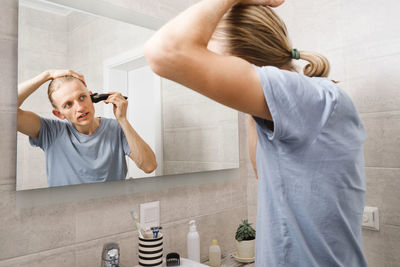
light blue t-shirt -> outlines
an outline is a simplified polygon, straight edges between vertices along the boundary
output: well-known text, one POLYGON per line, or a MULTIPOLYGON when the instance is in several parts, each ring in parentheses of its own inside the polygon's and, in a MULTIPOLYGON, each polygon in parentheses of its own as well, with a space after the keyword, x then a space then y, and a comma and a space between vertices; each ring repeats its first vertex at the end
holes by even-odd
POLYGON ((351 100, 336 84, 325 78, 311 78, 295 72, 281 70, 274 67, 255 67, 260 77, 265 97, 273 119, 274 127, 273 132, 268 128, 265 120, 255 117, 258 136, 257 152, 258 190, 258 214, 256 240, 256 267, 279 267, 283 266, 310 267, 329 267, 333 266, 352 267, 367 266, 362 250, 361 229, 365 190, 364 162, 362 145, 366 137, 362 123, 351 100))
POLYGON ((58 186, 126 179, 127 169, 125 155, 129 155, 130 151, 126 138, 119 124, 115 119, 101 118, 99 127, 93 134, 89 135, 83 134, 77 131, 75 127, 67 120, 56 120, 40 117, 41 126, 38 139, 29 138, 31 145, 40 147, 44 150, 46 159, 46 169, 48 186, 58 186))

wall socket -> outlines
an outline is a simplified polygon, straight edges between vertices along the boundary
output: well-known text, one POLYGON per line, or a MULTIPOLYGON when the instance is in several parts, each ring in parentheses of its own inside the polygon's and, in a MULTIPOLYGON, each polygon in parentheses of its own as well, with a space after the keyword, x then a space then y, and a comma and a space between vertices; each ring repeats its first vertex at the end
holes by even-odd
POLYGON ((151 202, 140 204, 140 223, 141 227, 145 228, 149 228, 153 227, 160 226, 160 201, 154 201, 156 202, 151 202))
POLYGON ((364 207, 362 226, 363 228, 372 230, 379 231, 379 215, 378 208, 376 207, 371 207, 368 206, 364 207))

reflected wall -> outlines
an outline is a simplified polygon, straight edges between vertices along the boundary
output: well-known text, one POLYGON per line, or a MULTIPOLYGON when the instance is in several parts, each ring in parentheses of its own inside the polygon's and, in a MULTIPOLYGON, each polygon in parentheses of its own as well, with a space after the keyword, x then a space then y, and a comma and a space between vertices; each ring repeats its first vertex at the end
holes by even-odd
MULTIPOLYGON (((153 34, 154 30, 91 14, 52 5, 36 5, 36 1, 20 1, 19 11, 18 70, 18 83, 34 77, 43 71, 49 69, 71 69, 84 74, 89 90, 100 93, 104 92, 104 62, 112 58, 133 50, 140 51, 145 41, 153 34)), ((161 161, 162 171, 158 170, 157 175, 166 175, 235 168, 239 168, 237 112, 212 101, 197 93, 166 79, 160 79, 161 87, 161 110, 162 124, 161 128, 162 146, 158 157, 161 161)), ((30 146, 28 136, 18 133, 17 170, 17 190, 22 190, 47 187, 44 152, 39 148, 30 146)), ((23 102, 22 109, 32 111, 41 116, 55 119, 51 105, 47 98, 47 82, 23 102)), ((107 116, 103 103, 95 104, 96 116, 107 116)), ((131 175, 126 178, 141 178, 149 176, 142 172, 142 175, 131 175)), ((138 132, 146 142, 147 137, 138 132)), ((147 114, 143 112, 144 119, 147 114)))

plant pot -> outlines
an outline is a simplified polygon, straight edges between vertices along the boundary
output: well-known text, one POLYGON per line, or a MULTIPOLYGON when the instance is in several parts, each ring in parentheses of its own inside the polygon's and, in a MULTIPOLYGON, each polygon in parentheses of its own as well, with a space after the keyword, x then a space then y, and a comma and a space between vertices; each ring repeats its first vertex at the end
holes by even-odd
POLYGON ((252 240, 236 241, 237 251, 238 256, 241 258, 253 258, 255 253, 255 239, 252 240))

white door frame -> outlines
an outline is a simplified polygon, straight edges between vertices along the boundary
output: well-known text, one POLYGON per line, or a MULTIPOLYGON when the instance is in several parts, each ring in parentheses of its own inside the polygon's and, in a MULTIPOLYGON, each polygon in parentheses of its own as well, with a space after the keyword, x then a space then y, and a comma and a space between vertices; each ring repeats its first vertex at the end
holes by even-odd
MULTIPOLYGON (((125 95, 129 95, 128 88, 128 72, 138 68, 146 66, 148 64, 142 52, 142 47, 138 47, 103 61, 103 92, 118 91, 125 95), (118 81, 117 89, 112 83, 112 75, 121 77, 120 81, 118 81)), ((159 109, 160 115, 156 122, 157 129, 161 134, 156 138, 155 143, 154 152, 156 155, 158 167, 152 174, 145 174, 143 171, 143 176, 139 177, 132 177, 132 168, 137 168, 132 160, 127 159, 128 167, 128 171, 127 178, 142 178, 163 175, 163 132, 161 86, 161 79, 158 75, 154 74, 153 79, 153 85, 156 90, 155 100, 159 105, 159 109)), ((104 117, 114 118, 113 112, 111 106, 104 106, 104 117)), ((129 121, 130 106, 128 106, 128 119, 129 121)))

